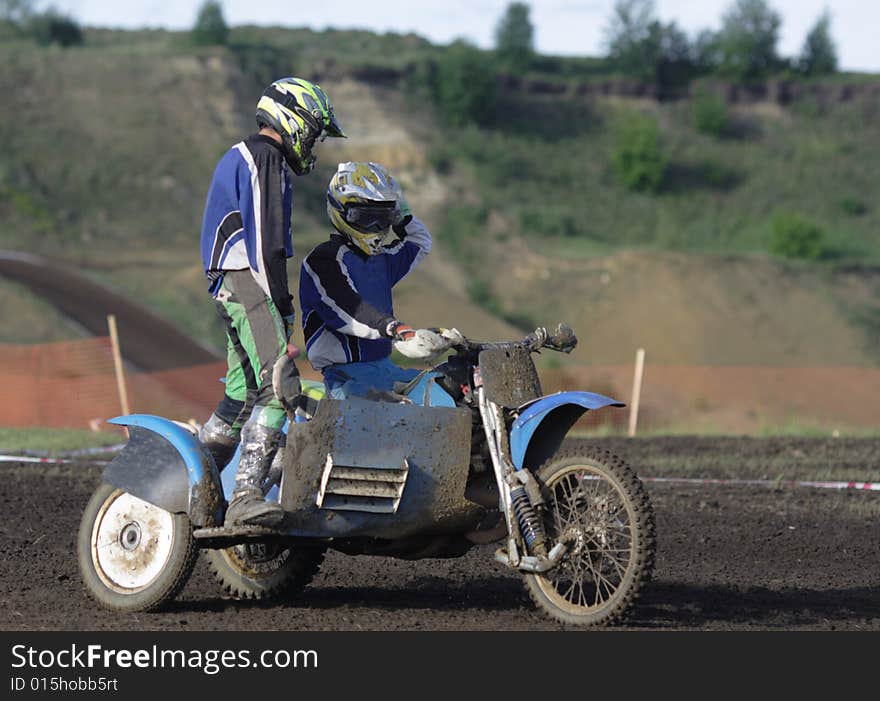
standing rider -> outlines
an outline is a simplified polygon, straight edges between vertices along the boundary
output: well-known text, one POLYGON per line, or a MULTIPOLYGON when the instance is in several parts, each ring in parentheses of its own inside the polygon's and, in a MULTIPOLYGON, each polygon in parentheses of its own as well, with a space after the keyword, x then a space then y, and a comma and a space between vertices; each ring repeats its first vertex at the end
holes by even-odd
POLYGON ((414 218, 397 182, 383 166, 370 162, 341 162, 327 188, 327 212, 334 229, 328 240, 314 248, 304 260, 300 273, 300 298, 302 322, 309 361, 314 368, 321 371, 330 396, 339 400, 351 396, 367 396, 373 391, 392 392, 395 382, 407 382, 418 374, 416 370, 400 368, 390 361, 392 341, 412 341, 426 330, 417 332, 397 319, 393 312, 392 287, 412 271, 431 250, 431 236, 421 220, 414 218), (398 240, 386 244, 384 239, 392 228, 398 240))
POLYGON ((198 435, 220 470, 226 465, 241 440, 241 454, 233 493, 225 516, 225 525, 242 524, 279 525, 284 515, 280 504, 265 501, 261 487, 279 444, 286 411, 272 390, 273 365, 285 356, 295 313, 287 281, 287 258, 292 257, 291 221, 292 195, 290 171, 301 177, 314 168, 313 145, 327 136, 345 137, 326 94, 316 83, 289 76, 271 83, 258 102, 256 116, 259 132, 234 145, 217 164, 206 202, 201 237, 201 252, 210 292, 226 329, 228 362, 224 397, 198 435))

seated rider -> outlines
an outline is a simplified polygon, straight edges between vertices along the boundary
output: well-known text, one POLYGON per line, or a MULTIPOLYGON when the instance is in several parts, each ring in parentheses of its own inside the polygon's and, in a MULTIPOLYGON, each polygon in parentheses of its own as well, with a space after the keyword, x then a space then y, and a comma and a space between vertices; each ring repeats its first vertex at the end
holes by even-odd
POLYGON ((375 163, 341 162, 327 187, 328 215, 334 228, 329 240, 315 247, 305 259, 301 268, 299 289, 303 327, 308 359, 313 367, 322 372, 329 395, 337 400, 353 396, 367 397, 374 392, 394 392, 394 382, 408 382, 417 376, 418 370, 399 368, 389 358, 393 341, 412 341, 417 332, 394 317, 391 288, 413 270, 431 250, 431 236, 424 224, 413 216, 397 182, 386 169, 375 163), (397 239, 385 244, 385 238, 392 229, 397 239))

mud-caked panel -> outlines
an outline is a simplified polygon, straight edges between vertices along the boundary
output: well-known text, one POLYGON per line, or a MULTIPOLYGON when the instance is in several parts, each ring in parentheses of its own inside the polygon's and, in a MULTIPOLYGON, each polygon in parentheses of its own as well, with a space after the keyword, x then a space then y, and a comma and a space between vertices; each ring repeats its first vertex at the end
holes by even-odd
POLYGON ((478 357, 485 393, 488 400, 507 408, 515 408, 542 396, 540 381, 529 351, 522 348, 483 350, 478 357))
POLYGON ((290 425, 289 429, 280 502, 287 512, 286 530, 297 535, 320 537, 368 536, 394 539, 411 534, 456 532, 479 520, 482 510, 464 499, 470 456, 471 415, 467 409, 426 407, 352 398, 344 401, 323 399, 311 422, 290 425), (405 481, 400 499, 393 512, 381 513, 327 507, 341 503, 319 498, 326 490, 328 455, 335 469, 368 472, 386 471, 395 478, 405 473, 405 481))

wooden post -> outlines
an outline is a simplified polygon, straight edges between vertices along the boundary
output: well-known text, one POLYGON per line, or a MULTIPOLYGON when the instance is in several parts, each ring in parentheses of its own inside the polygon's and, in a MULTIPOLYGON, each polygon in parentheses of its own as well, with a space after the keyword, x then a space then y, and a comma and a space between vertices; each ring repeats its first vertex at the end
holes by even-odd
POLYGON ((121 353, 116 323, 115 315, 110 314, 107 318, 111 341, 115 372, 122 411, 123 416, 130 414, 127 394, 124 377, 121 353))
POLYGON ((636 357, 630 414, 628 436, 631 437, 635 436, 637 423, 644 366, 645 354, 645 350, 641 348, 637 350, 636 357))

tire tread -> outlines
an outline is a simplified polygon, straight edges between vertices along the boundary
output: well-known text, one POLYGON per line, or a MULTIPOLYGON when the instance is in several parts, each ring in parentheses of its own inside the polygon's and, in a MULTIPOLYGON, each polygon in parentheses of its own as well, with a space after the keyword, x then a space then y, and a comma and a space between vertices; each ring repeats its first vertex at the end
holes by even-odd
POLYGON ((638 534, 635 558, 635 574, 628 589, 601 618, 594 620, 574 616, 560 609, 547 599, 536 582, 536 575, 524 575, 524 581, 530 597, 536 606, 556 620, 562 623, 586 626, 606 627, 619 623, 630 613, 652 576, 656 558, 656 529, 654 512, 646 490, 634 471, 623 459, 607 450, 593 447, 583 448, 564 447, 542 464, 534 473, 543 486, 545 478, 557 470, 554 466, 562 460, 579 459, 598 463, 614 475, 623 487, 626 498, 631 502, 635 516, 634 528, 638 534))
MULTIPOLYGON (((322 548, 304 548, 293 552, 291 556, 294 560, 287 575, 265 587, 257 587, 250 584, 247 577, 236 571, 234 567, 219 550, 205 551, 205 557, 212 575, 221 587, 224 593, 236 599, 245 600, 270 600, 299 593, 308 585, 319 572, 324 560, 326 550, 322 548)), ((292 561, 288 560, 285 566, 292 561)))

